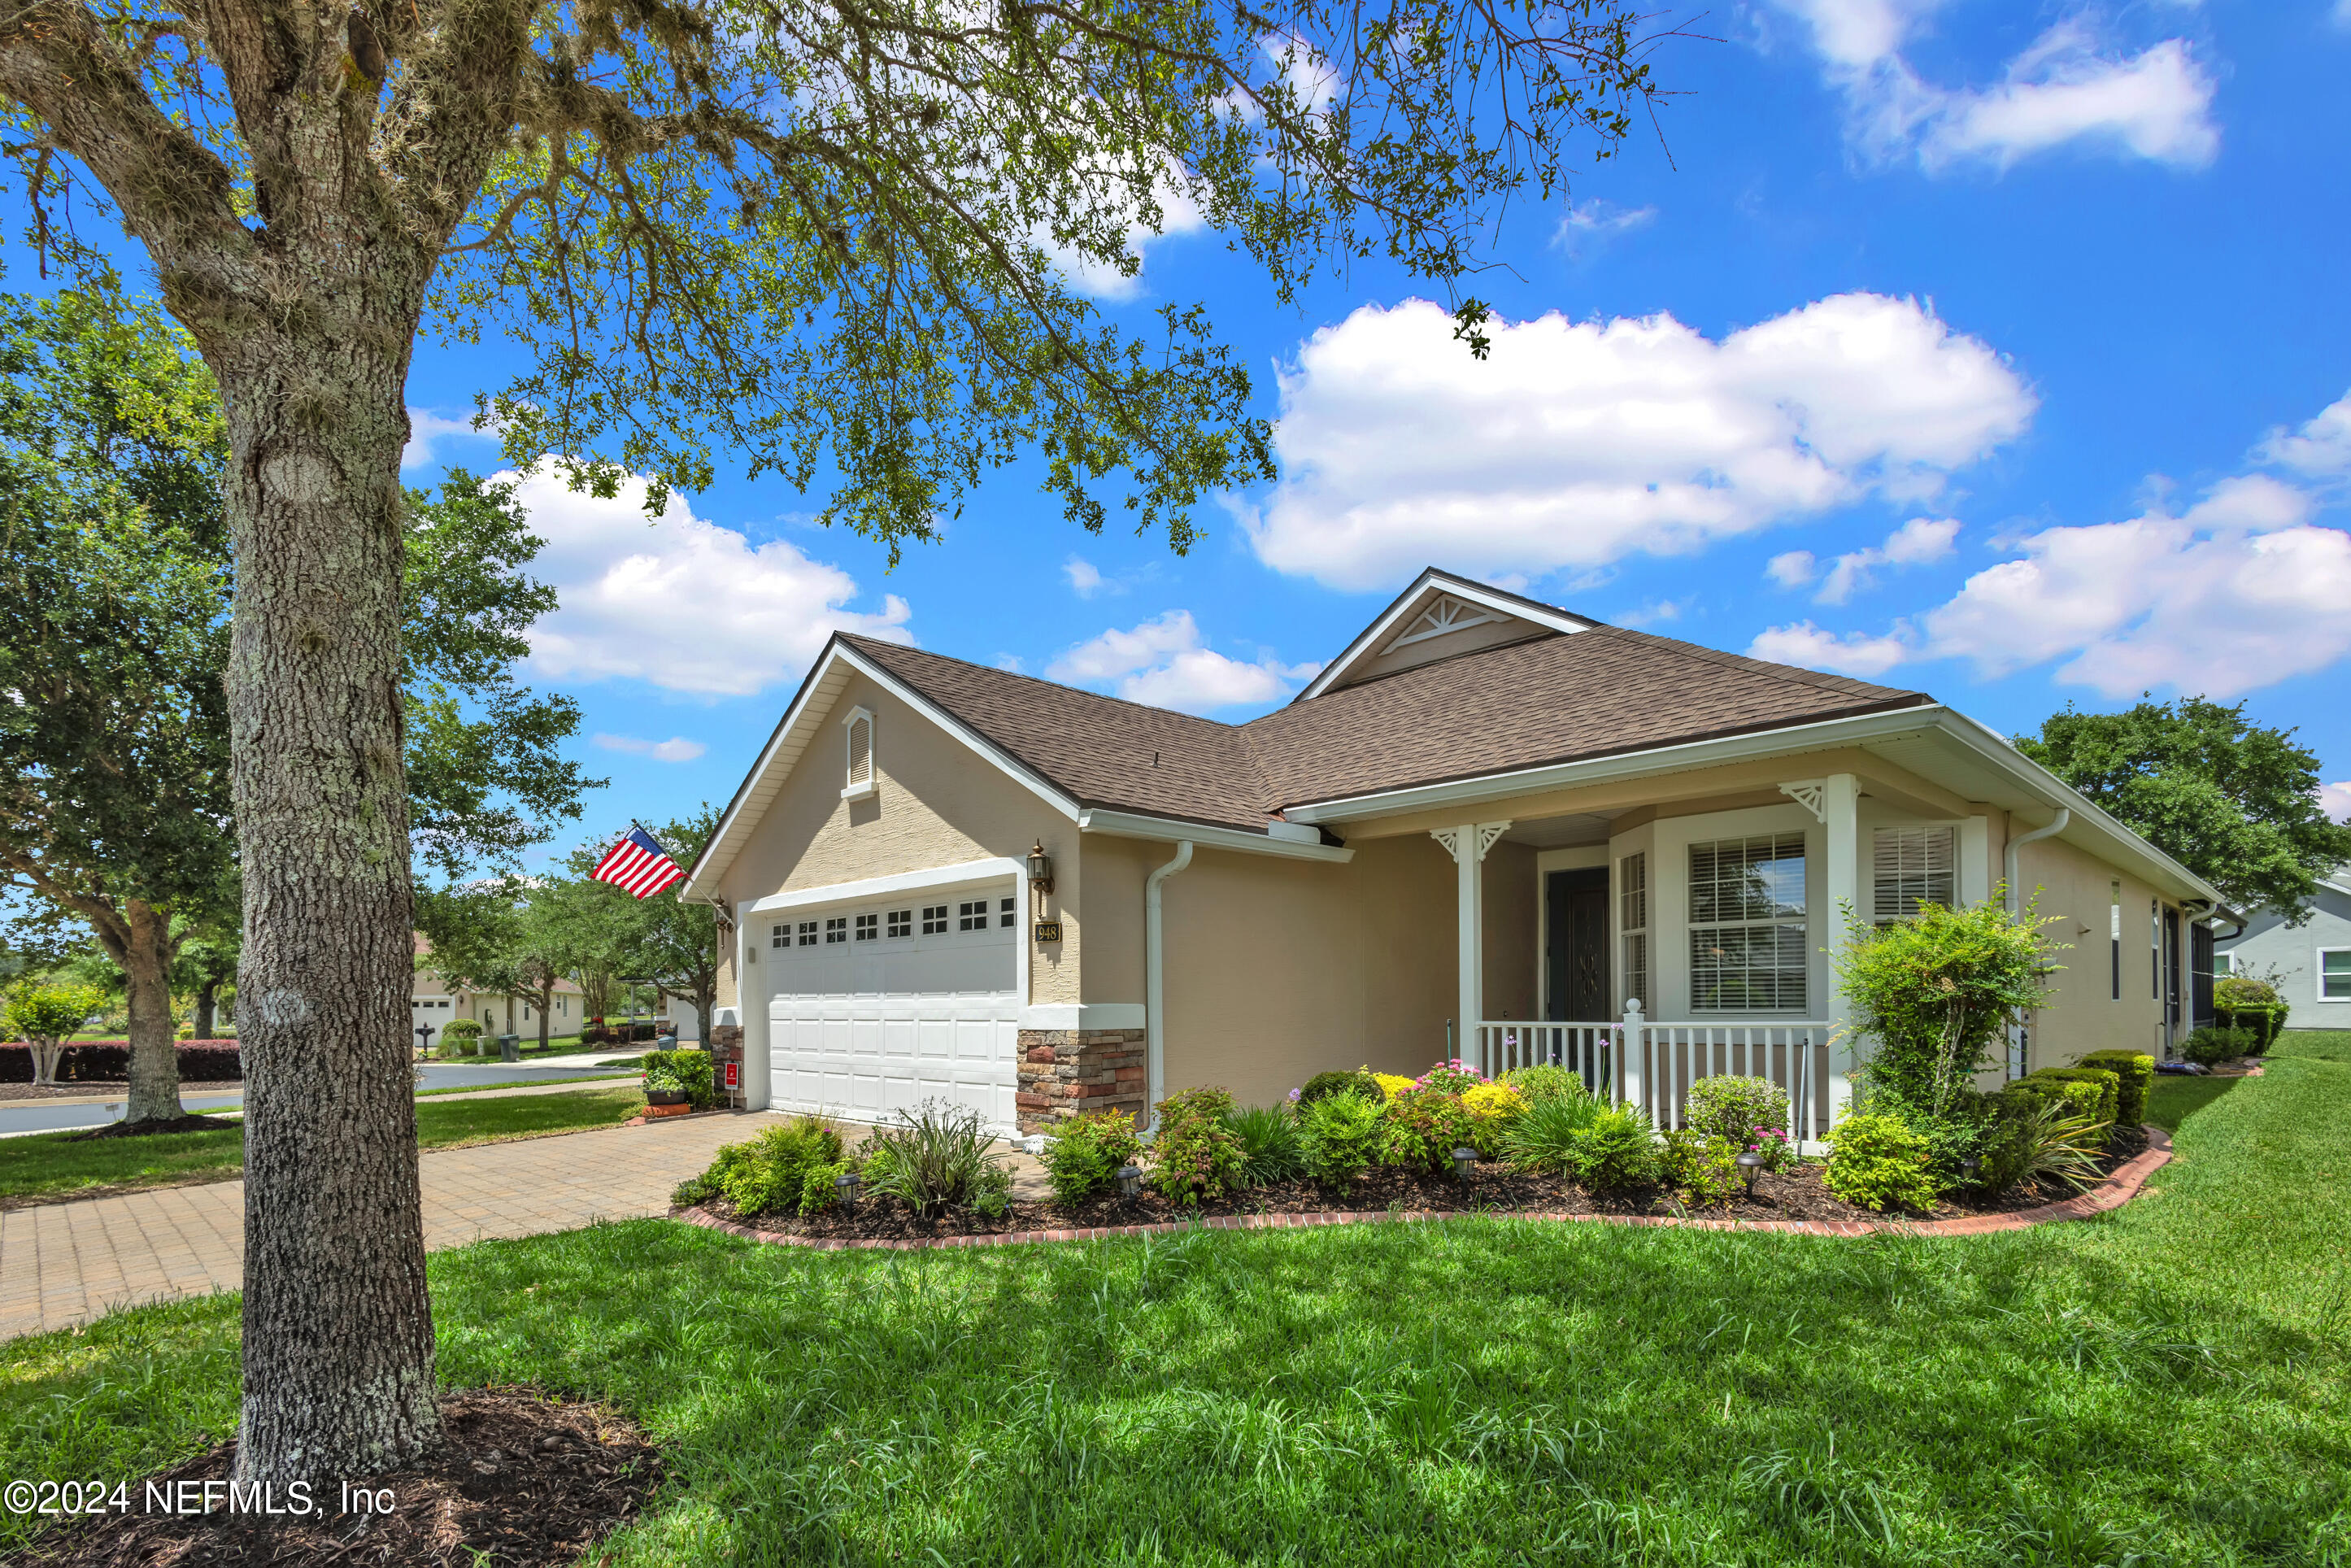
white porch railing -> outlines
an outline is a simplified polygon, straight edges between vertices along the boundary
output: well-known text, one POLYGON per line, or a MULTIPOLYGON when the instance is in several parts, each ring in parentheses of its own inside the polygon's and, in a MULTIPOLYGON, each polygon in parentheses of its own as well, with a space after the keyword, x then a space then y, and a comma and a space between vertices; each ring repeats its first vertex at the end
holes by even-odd
POLYGON ((1490 1078, 1519 1068, 1551 1063, 1576 1072, 1595 1094, 1646 1109, 1659 1128, 1680 1127, 1689 1086, 1700 1078, 1723 1075, 1767 1078, 1787 1092, 1791 1107, 1786 1134, 1801 1147, 1823 1139, 1834 1114, 1829 1051, 1832 1026, 1823 1021, 1723 1022, 1651 1021, 1630 1010, 1622 1020, 1609 1023, 1491 1020, 1477 1026, 1466 1060, 1490 1078))

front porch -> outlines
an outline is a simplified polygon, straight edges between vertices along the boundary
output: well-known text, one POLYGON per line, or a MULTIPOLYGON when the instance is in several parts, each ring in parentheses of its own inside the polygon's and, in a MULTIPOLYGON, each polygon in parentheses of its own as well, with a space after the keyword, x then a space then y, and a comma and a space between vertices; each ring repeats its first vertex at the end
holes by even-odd
POLYGON ((1708 1075, 1766 1077, 1789 1093, 1791 1139, 1815 1146, 1850 1102, 1855 1061, 1828 955, 1855 910, 1882 920, 1911 912, 1918 902, 1987 897, 1991 883, 1983 818, 1959 816, 1837 772, 1725 798, 1638 802, 1570 811, 1542 801, 1492 801, 1480 819, 1427 830, 1456 864, 1457 1008, 1447 1047, 1489 1076, 1542 1062, 1575 1071, 1595 1092, 1645 1108, 1661 1128, 1679 1125, 1688 1085, 1708 1075))

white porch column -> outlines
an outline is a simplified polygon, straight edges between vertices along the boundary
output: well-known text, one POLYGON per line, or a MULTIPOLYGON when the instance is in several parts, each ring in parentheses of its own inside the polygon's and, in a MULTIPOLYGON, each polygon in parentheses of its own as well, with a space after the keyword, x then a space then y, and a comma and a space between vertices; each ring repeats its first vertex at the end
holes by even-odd
MULTIPOLYGON (((1858 787, 1854 774, 1832 774, 1823 781, 1820 816, 1824 829, 1823 892, 1827 906, 1827 946, 1833 952, 1844 939, 1848 912, 1866 917, 1862 900, 1857 810, 1858 787)), ((1859 1062, 1849 1031, 1850 1008, 1830 968, 1825 1017, 1837 1035, 1830 1054, 1829 1110, 1832 1123, 1844 1113, 1852 1097, 1850 1073, 1859 1062)))
POLYGON ((1511 823, 1505 822, 1470 823, 1431 832, 1457 862, 1457 892, 1458 993, 1454 1056, 1483 1067, 1476 1030, 1482 1015, 1482 859, 1511 823))
POLYGON ((765 981, 759 945, 752 917, 738 911, 736 927, 737 1014, 743 1032, 742 1079, 745 1108, 757 1111, 768 1109, 772 1098, 768 984, 765 981))

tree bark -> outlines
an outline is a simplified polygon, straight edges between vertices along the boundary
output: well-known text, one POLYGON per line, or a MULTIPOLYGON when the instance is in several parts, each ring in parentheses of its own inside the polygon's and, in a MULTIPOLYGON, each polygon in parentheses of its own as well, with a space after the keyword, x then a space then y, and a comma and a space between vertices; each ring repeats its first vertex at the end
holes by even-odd
POLYGON ((307 298, 281 312, 239 312, 234 331, 198 331, 221 382, 233 447, 226 496, 240 571, 227 685, 245 898, 239 988, 246 1136, 243 1401, 237 1472, 245 1484, 319 1483, 407 1463, 439 1443, 408 1041, 412 908, 399 691, 402 564, 398 463, 408 433, 402 392, 423 280, 361 251, 321 259, 307 298))
POLYGON ((218 981, 207 978, 197 990, 193 1026, 193 1037, 200 1040, 215 1039, 218 981))
POLYGON ((139 899, 123 903, 124 938, 114 956, 123 970, 126 982, 129 1087, 124 1119, 127 1124, 175 1119, 183 1115, 168 974, 172 956, 169 917, 139 899))

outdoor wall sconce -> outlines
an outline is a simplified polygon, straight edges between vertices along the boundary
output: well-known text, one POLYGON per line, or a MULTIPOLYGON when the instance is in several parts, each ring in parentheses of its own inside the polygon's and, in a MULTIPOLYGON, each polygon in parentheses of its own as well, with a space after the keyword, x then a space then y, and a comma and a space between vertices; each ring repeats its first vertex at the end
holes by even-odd
POLYGON ((846 1171, 836 1179, 836 1188, 844 1206, 853 1207, 858 1200, 862 1183, 862 1176, 854 1170, 846 1171))
POLYGON ((1050 894, 1053 889, 1053 870, 1052 862, 1039 839, 1027 859, 1028 876, 1032 890, 1040 894, 1050 894))
POLYGON ((1471 1175, 1478 1159, 1477 1151, 1473 1148, 1457 1147, 1452 1153, 1457 1177, 1466 1181, 1471 1175))
POLYGON ((1746 1189, 1750 1197, 1753 1194, 1756 1180, 1764 1165, 1764 1157, 1758 1152, 1750 1149, 1737 1155, 1736 1162, 1744 1177, 1746 1189))
POLYGON ((1128 1163, 1118 1169, 1116 1176, 1121 1199, 1132 1199, 1139 1196, 1142 1175, 1141 1167, 1128 1163))

